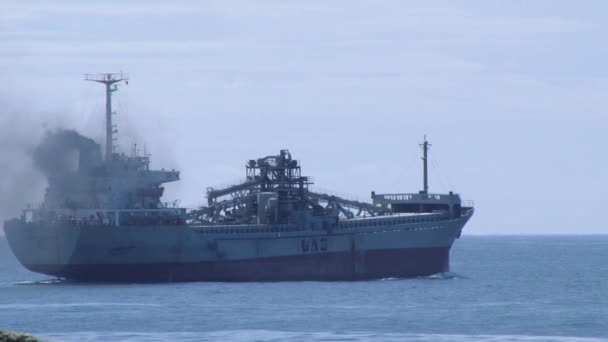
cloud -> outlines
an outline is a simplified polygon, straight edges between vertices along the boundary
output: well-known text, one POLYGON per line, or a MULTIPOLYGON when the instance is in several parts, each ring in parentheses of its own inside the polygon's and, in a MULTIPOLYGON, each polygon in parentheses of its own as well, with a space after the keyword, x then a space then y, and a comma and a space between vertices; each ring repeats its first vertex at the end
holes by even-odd
POLYGON ((262 1, 254 3, 245 0, 213 1, 180 0, 171 2, 161 1, 151 1, 135 0, 127 2, 121 1, 95 1, 85 2, 65 0, 61 0, 50 2, 42 0, 36 1, 10 1, 4 4, 4 8, 11 14, 5 14, 3 17, 16 20, 21 19, 41 18, 49 15, 70 16, 102 16, 106 17, 163 16, 198 16, 202 15, 213 16, 250 17, 254 16, 273 17, 291 15, 298 15, 304 13, 321 13, 331 7, 321 3, 304 3, 289 1, 262 1))

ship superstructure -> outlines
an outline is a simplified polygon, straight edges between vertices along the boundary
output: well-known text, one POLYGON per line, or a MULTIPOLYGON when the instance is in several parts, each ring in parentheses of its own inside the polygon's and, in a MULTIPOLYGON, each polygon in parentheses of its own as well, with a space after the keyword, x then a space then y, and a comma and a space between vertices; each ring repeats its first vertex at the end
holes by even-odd
POLYGON ((128 81, 128 76, 121 74, 85 75, 86 80, 104 84, 106 93, 106 120, 105 155, 103 159, 100 147, 97 143, 72 131, 61 131, 49 133, 38 150, 39 154, 46 154, 45 158, 56 158, 51 170, 47 172, 48 184, 42 206, 38 210, 28 209, 23 213, 28 221, 37 220, 55 222, 69 221, 92 225, 97 223, 115 225, 138 224, 145 221, 174 222, 184 223, 185 217, 185 209, 161 202, 164 189, 161 184, 179 180, 179 172, 174 170, 151 170, 149 154, 139 155, 135 148, 130 156, 123 153, 116 153, 114 147, 116 128, 112 123, 112 115, 116 114, 112 109, 111 94, 118 90, 118 83, 128 81))
POLYGON ((112 123, 111 94, 128 78, 121 74, 87 75, 86 79, 104 84, 106 91, 106 130, 105 155, 102 159, 99 145, 90 142, 68 145, 78 158, 71 168, 62 168, 48 176, 49 185, 41 208, 24 210, 22 217, 5 222, 4 228, 13 251, 23 265, 33 271, 70 279, 94 281, 188 281, 347 280, 430 275, 449 270, 449 250, 473 212, 473 205, 464 205, 457 193, 433 194, 428 192, 427 161, 428 141, 423 141, 423 190, 417 193, 371 194, 372 202, 355 201, 311 190, 312 178, 302 175, 301 166, 288 150, 281 150, 279 154, 246 161, 244 181, 227 187, 207 189, 207 205, 191 210, 161 203, 164 183, 179 180, 179 171, 149 170, 149 155, 128 155, 116 153, 113 145, 115 129, 112 123))

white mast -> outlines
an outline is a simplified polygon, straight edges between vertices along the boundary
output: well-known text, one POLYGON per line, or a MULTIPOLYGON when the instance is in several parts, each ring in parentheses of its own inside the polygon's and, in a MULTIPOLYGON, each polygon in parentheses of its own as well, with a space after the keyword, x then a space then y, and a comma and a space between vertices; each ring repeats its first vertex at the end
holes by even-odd
POLYGON ((85 81, 92 81, 104 84, 106 89, 106 139, 105 158, 106 162, 110 162, 114 151, 113 146, 113 134, 116 133, 112 124, 112 114, 116 114, 112 110, 111 96, 112 92, 117 91, 119 86, 116 83, 123 81, 128 85, 128 75, 124 74, 122 73, 103 73, 94 75, 90 74, 85 74, 85 81))

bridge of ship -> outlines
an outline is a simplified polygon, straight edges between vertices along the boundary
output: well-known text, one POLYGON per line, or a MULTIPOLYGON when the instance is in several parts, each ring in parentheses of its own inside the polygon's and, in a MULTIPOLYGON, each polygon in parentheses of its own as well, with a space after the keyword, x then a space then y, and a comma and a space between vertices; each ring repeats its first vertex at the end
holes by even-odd
POLYGON ((379 194, 378 194, 372 191, 372 197, 373 205, 391 209, 392 212, 399 213, 441 212, 442 211, 447 212, 454 217, 460 217, 463 211, 473 207, 473 203, 469 201, 462 201, 459 195, 451 192, 447 194, 437 194, 420 192, 416 193, 379 194))

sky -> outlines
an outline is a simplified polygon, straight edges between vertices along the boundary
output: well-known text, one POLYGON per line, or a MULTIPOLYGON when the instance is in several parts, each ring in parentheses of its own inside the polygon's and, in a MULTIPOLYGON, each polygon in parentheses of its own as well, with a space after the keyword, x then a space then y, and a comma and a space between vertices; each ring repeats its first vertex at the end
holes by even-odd
MULTIPOLYGON (((608 234, 605 212, 608 171, 606 148, 608 144, 608 1, 278 1, 22 1, 0 0, 0 143, 11 148, 0 149, 0 159, 13 187, 24 173, 26 162, 13 163, 10 158, 25 146, 38 141, 43 131, 52 127, 74 128, 101 141, 104 133, 103 87, 83 80, 84 73, 127 72, 131 80, 114 97, 121 150, 129 153, 131 145, 145 146, 152 155, 152 167, 181 169, 182 181, 166 185, 165 200, 180 199, 182 205, 192 207, 204 202, 205 188, 243 180, 245 161, 289 149, 320 189, 367 201, 372 190, 378 193, 418 192, 422 186, 421 143, 425 134, 430 141, 430 192, 454 191, 475 202, 476 211, 464 234, 608 234)), ((27 182, 42 194, 43 185, 27 182)))

